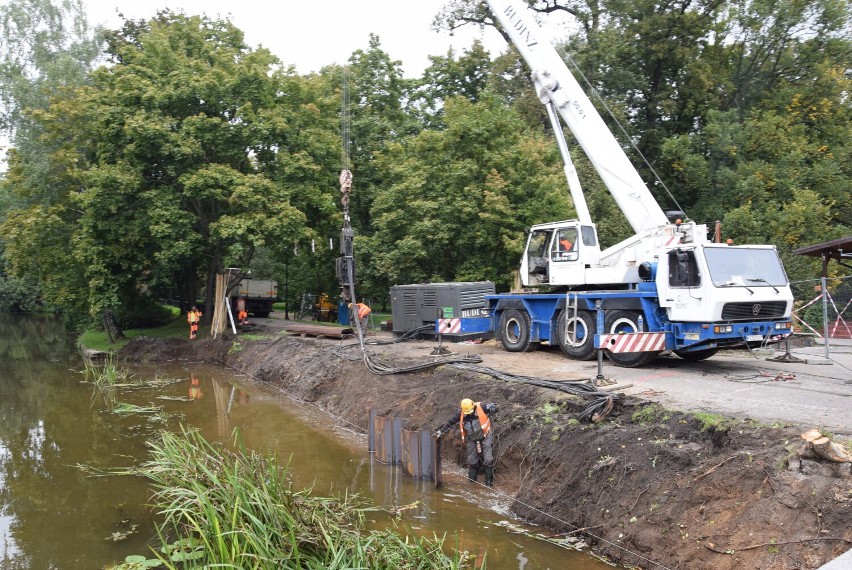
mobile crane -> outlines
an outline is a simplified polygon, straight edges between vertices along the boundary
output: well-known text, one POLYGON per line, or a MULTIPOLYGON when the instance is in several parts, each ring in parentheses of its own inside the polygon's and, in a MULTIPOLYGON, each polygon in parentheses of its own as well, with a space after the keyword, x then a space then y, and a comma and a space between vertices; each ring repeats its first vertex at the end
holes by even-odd
POLYGON ((664 352, 673 352, 686 360, 702 360, 715 354, 720 348, 755 346, 790 334, 793 297, 787 277, 774 245, 722 245, 707 240, 707 225, 669 220, 561 57, 548 41, 540 40, 538 27, 526 3, 516 0, 487 0, 487 5, 532 71, 532 80, 540 101, 545 105, 564 163, 564 170, 578 219, 534 225, 528 234, 520 268, 521 284, 526 288, 550 288, 551 292, 509 293, 486 296, 492 329, 506 351, 523 352, 539 341, 559 345, 569 357, 591 360, 599 347, 607 349, 607 357, 617 365, 632 367, 646 364, 664 352), (558 117, 565 122, 629 222, 635 235, 602 251, 558 117))

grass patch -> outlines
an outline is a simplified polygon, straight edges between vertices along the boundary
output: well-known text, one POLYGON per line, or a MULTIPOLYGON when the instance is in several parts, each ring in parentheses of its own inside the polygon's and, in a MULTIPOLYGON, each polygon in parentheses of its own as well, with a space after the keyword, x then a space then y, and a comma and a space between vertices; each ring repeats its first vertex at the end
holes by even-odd
POLYGON ((655 423, 664 418, 665 414, 665 410, 660 404, 650 404, 642 407, 633 413, 631 417, 632 422, 642 425, 643 424, 655 423))
POLYGON ((180 317, 161 327, 151 328, 129 329, 122 332, 126 338, 118 340, 114 343, 109 343, 108 337, 104 331, 86 331, 78 338, 78 346, 105 352, 110 352, 118 350, 127 344, 133 339, 139 337, 162 338, 188 338, 188 325, 184 317, 180 317))
POLYGON ((267 340, 274 339, 276 335, 272 334, 250 333, 240 334, 240 338, 246 340, 267 340))
POLYGON ((168 554, 174 544, 192 544, 192 567, 304 569, 308 568, 419 569, 426 570, 463 568, 467 566, 467 556, 458 552, 451 558, 443 552, 443 539, 429 539, 389 531, 365 530, 365 513, 378 511, 361 498, 348 494, 334 498, 312 496, 309 492, 294 490, 284 468, 280 467, 274 457, 245 451, 233 452, 208 442, 196 431, 184 430, 182 434, 162 433, 159 440, 149 442, 153 458, 139 470, 155 485, 154 505, 164 520, 158 529, 163 549, 155 553, 167 568, 183 568, 182 562, 176 564, 168 554))
POLYGON ((698 412, 692 415, 702 424, 701 429, 702 432, 712 428, 713 429, 727 429, 726 420, 723 416, 717 414, 698 412))

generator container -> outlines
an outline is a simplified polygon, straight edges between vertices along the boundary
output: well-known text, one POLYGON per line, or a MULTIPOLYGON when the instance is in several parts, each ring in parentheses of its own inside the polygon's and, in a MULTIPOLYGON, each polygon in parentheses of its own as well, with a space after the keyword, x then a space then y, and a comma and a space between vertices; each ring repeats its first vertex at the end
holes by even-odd
POLYGON ((450 341, 455 341, 479 338, 484 339, 493 337, 489 306, 485 296, 495 294, 494 282, 484 281, 482 282, 458 282, 400 285, 390 287, 393 329, 394 336, 400 336, 415 329, 428 325, 432 328, 420 335, 424 338, 435 338, 439 332, 450 341))

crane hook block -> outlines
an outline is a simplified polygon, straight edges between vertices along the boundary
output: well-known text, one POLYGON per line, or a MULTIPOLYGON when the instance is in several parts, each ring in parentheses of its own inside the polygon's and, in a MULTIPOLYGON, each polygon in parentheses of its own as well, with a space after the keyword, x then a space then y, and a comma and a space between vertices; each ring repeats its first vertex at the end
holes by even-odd
POLYGON ((351 171, 347 170, 342 170, 339 179, 341 188, 341 192, 345 194, 351 192, 352 182, 352 175, 351 171))

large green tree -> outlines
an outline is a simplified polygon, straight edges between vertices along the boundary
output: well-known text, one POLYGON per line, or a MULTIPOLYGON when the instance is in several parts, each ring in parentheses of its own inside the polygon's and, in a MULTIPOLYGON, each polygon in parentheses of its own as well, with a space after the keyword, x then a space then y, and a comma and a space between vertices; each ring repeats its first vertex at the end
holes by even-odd
POLYGON ((356 50, 350 58, 348 67, 349 109, 351 120, 349 127, 350 144, 349 157, 354 178, 351 208, 353 221, 358 231, 370 233, 372 221, 370 215, 372 203, 385 185, 384 174, 377 170, 375 160, 389 145, 417 132, 419 126, 407 107, 411 96, 412 82, 403 78, 401 62, 393 59, 382 49, 379 37, 371 34, 368 49, 356 50))
POLYGON ((523 246, 524 226, 550 218, 564 219, 572 213, 556 149, 551 141, 527 127, 521 117, 505 106, 499 98, 485 94, 475 104, 462 97, 449 98, 445 104, 446 129, 424 131, 403 143, 392 145, 379 161, 388 181, 386 189, 374 202, 372 211, 375 233, 359 243, 367 262, 361 276, 370 288, 379 289, 399 284, 433 281, 462 281, 493 280, 502 289, 508 289, 523 246))
MULTIPOLYGON (((100 53, 99 33, 88 27, 82 2, 75 0, 54 3, 50 0, 11 0, 0 5, 0 220, 4 219, 8 210, 23 206, 22 193, 9 192, 9 180, 4 171, 6 150, 2 144, 7 141, 11 143, 10 153, 18 163, 27 167, 14 178, 16 187, 31 189, 49 187, 51 178, 56 174, 57 165, 51 160, 52 147, 44 140, 39 123, 33 119, 30 110, 46 108, 53 93, 86 83, 88 74, 100 53)), ((9 274, 4 254, 0 256, 0 287, 4 292, 0 310, 25 310, 34 308, 41 301, 38 281, 28 276, 21 277, 9 274)))
MULTIPOLYGON (((264 49, 249 50, 240 31, 227 21, 164 12, 148 22, 129 22, 109 39, 112 64, 93 73, 91 86, 79 88, 37 116, 51 139, 62 145, 54 156, 66 166, 61 176, 63 192, 52 201, 35 195, 34 206, 16 213, 6 225, 9 255, 18 271, 40 275, 63 306, 86 307, 91 314, 130 312, 153 293, 171 292, 186 305, 193 303, 201 283, 206 284, 208 306, 212 306, 214 275, 229 266, 247 268, 258 246, 293 243, 304 233, 306 207, 322 208, 313 192, 297 193, 303 187, 319 184, 309 159, 312 146, 303 139, 317 113, 305 113, 304 100, 288 100, 301 80, 264 49)), ((12 163, 13 175, 23 166, 12 163)))

